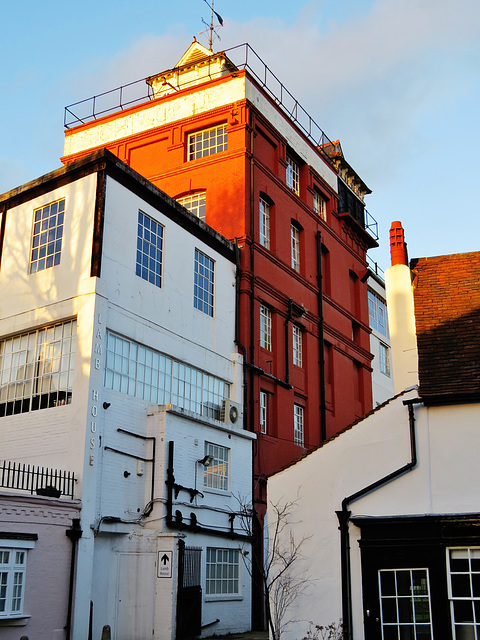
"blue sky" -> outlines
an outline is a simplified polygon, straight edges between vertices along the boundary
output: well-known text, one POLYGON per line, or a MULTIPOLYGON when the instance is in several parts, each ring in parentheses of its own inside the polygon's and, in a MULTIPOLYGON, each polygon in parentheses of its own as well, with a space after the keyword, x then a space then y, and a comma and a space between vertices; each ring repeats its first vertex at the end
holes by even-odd
MULTIPOLYGON (((346 158, 374 193, 367 197, 367 208, 379 223, 381 246, 370 254, 384 270, 389 264, 388 231, 392 220, 402 220, 411 258, 479 250, 480 222, 478 189, 480 134, 480 3, 476 0, 329 0, 308 2, 276 0, 245 1, 216 0, 215 10, 222 15, 225 24, 213 46, 217 50, 248 42, 332 140, 339 138, 346 158)), ((63 108, 69 104, 174 66, 195 36, 204 43, 202 18, 208 21, 211 13, 203 0, 138 0, 86 0, 78 4, 58 0, 2 2, 2 36, 0 40, 0 68, 3 92, 0 104, 0 193, 59 167, 63 146, 63 108)))

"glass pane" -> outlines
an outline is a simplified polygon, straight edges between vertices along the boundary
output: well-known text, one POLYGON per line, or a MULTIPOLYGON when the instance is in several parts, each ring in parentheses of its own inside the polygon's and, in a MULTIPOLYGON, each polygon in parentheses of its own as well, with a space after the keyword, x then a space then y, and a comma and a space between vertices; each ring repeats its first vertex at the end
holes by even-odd
POLYGON ((399 622, 404 623, 413 622, 413 618, 412 601, 410 598, 399 598, 398 600, 399 622))
POLYGON ((454 619, 455 622, 473 622, 474 620, 473 615, 472 602, 459 600, 453 602, 454 619))
POLYGON ((411 595, 411 580, 410 571, 407 570, 403 571, 396 571, 397 579, 397 592, 399 596, 411 595))
POLYGON ((431 630, 430 626, 423 625, 421 626, 417 626, 416 629, 416 634, 417 640, 431 640, 432 636, 431 634, 431 630))
POLYGON ((426 571, 424 570, 412 570, 413 591, 415 595, 428 595, 428 585, 426 571))
POLYGON ((475 630, 474 626, 461 626, 455 625, 455 640, 475 640, 475 630))
POLYGON ((456 576, 455 574, 451 576, 452 582, 452 593, 453 597, 471 597, 470 576, 468 575, 457 574, 456 576))
POLYGON ((382 618, 384 623, 393 623, 397 622, 397 617, 396 598, 383 598, 382 601, 382 618))
POLYGON ((399 636, 398 635, 398 631, 397 626, 384 626, 383 629, 383 639, 386 640, 398 640, 399 636))
POLYGON ((399 630, 400 632, 400 640, 415 640, 415 636, 414 627, 413 625, 402 625, 399 630))
POLYGON ((430 622, 429 602, 428 598, 415 598, 414 602, 415 614, 415 622, 419 623, 423 623, 430 622))

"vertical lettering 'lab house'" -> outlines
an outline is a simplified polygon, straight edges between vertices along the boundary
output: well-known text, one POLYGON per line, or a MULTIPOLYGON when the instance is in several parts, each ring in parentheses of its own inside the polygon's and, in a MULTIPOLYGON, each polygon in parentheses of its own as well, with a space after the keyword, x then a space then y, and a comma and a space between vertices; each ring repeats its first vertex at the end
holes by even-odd
MULTIPOLYGON (((244 356, 245 386, 242 400, 245 427, 258 436, 254 464, 256 525, 261 530, 266 504, 266 478, 372 409, 371 363, 366 251, 377 244, 367 220, 364 197, 370 190, 346 160, 339 142, 330 140, 247 44, 217 54, 194 42, 174 67, 138 83, 141 98, 134 94, 135 86, 126 87, 67 108, 63 163, 69 163, 104 146, 238 246, 238 351, 244 356)), ((257 610, 256 625, 261 625, 262 612, 257 610)))
POLYGON ((99 638, 104 634, 120 639, 168 638, 247 630, 250 625, 251 586, 241 558, 250 551, 248 508, 252 501, 252 445, 255 435, 243 429, 241 358, 234 345, 236 267, 234 245, 104 149, 0 196, 0 305, 0 412, 1 454, 0 481, 0 634, 8 640, 20 637, 99 638))

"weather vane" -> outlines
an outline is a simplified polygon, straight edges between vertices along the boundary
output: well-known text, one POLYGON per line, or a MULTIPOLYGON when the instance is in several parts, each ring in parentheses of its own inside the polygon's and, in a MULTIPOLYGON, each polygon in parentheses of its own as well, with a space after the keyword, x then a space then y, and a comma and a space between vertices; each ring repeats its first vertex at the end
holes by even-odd
POLYGON ((220 36, 216 30, 219 26, 224 26, 224 22, 222 18, 219 13, 214 10, 214 0, 211 1, 211 5, 207 0, 203 0, 211 10, 211 14, 210 25, 202 17, 202 22, 208 28, 204 31, 199 33, 199 35, 209 32, 209 47, 210 51, 213 51, 213 42, 214 36, 221 40, 220 36), (214 19, 214 15, 218 21, 218 24, 215 24, 214 19))

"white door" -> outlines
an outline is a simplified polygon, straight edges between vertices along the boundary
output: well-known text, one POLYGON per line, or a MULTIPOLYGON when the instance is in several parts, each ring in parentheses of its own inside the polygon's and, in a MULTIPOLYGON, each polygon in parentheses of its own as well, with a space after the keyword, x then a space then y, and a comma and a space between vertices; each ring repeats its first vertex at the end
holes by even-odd
POLYGON ((152 637, 154 621, 155 583, 155 554, 149 553, 118 553, 118 565, 116 597, 116 627, 115 640, 144 640, 152 637))

